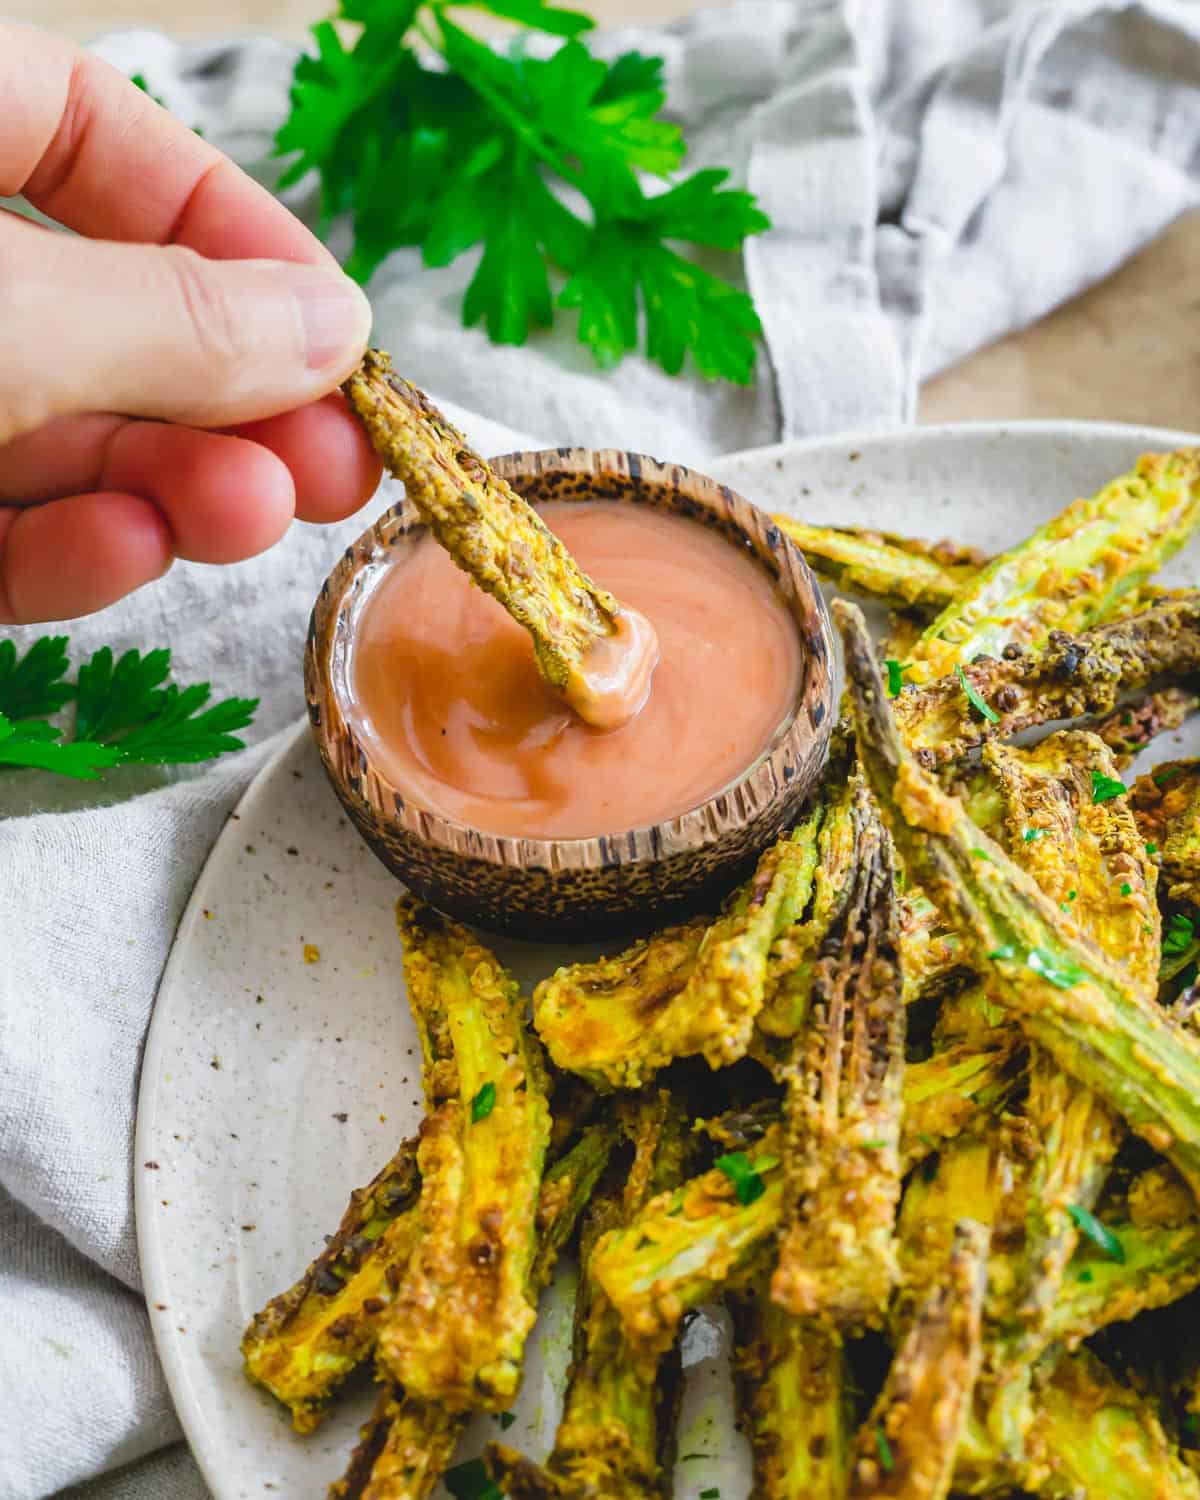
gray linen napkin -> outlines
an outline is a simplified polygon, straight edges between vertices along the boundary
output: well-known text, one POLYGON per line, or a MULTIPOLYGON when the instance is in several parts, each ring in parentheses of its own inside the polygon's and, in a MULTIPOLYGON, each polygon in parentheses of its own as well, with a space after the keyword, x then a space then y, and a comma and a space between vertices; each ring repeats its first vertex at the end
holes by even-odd
MULTIPOLYGON (((565 328, 519 349, 496 349, 457 322, 457 299, 471 268, 418 273, 413 255, 395 254, 372 284, 377 338, 423 386, 471 411, 458 418, 485 452, 542 442, 617 444, 690 462, 787 437, 911 421, 920 380, 1104 276, 1196 200, 1200 138, 1200 11, 1189 1, 1008 3, 993 0, 746 0, 661 31, 629 30, 601 38, 609 52, 634 46, 666 56, 672 110, 688 128, 695 163, 726 162, 759 194, 776 227, 748 247, 745 272, 766 327, 758 383, 748 391, 674 379, 634 358, 615 376, 597 374, 565 328)), ((143 594, 75 627, 75 646, 171 644, 181 673, 264 698, 252 749, 206 773, 124 775, 95 790, 21 774, 0 781, 0 1303, 0 1500, 30 1500, 91 1478, 77 1493, 105 1500, 203 1496, 206 1491, 179 1438, 140 1300, 131 1208, 131 1142, 139 1056, 159 977, 188 891, 230 807, 301 706, 298 658, 309 602, 335 551, 366 522, 363 516, 329 533, 301 526, 269 556, 223 571, 182 564, 143 594)), ((284 105, 294 50, 268 39, 186 46, 140 31, 106 38, 96 48, 128 72, 144 72, 154 92, 242 162, 260 171, 284 105)))

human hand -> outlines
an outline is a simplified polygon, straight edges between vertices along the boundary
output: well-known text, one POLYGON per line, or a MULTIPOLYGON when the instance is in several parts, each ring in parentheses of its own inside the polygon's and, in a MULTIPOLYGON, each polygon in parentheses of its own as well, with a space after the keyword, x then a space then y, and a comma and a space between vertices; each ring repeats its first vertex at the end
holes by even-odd
POLYGON ((108 65, 35 29, 0 24, 0 197, 23 193, 40 211, 83 237, 59 233, 0 212, 0 624, 62 619, 97 610, 161 575, 175 557, 222 564, 252 556, 280 539, 294 515, 309 521, 341 520, 365 502, 379 481, 379 465, 336 389, 362 355, 370 329, 370 306, 322 245, 272 196, 108 65))

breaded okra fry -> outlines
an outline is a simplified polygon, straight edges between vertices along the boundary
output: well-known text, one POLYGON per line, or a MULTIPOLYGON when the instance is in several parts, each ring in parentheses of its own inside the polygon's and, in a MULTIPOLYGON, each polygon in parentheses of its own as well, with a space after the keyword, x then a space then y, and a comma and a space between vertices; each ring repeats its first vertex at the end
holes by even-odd
POLYGON ((1058 1361, 1051 1379, 1040 1393, 1039 1410, 1030 1435, 1030 1455, 1019 1471, 1022 1485, 1042 1500, 1200 1500, 1200 1483, 1168 1439, 1152 1403, 1116 1379, 1096 1357, 1083 1349, 1058 1361))
POLYGON ((271 1300, 246 1328, 241 1345, 246 1374, 290 1409, 296 1431, 311 1432, 325 1416, 331 1397, 373 1350, 382 1318, 394 1297, 417 1237, 416 1205, 420 1189, 416 1140, 405 1141, 395 1155, 368 1186, 354 1191, 337 1232, 295 1286, 271 1300))
MULTIPOLYGON (((760 1139, 746 1142, 743 1150, 726 1153, 721 1165, 650 1201, 628 1226, 605 1237, 593 1258, 592 1270, 618 1309, 628 1338, 660 1348, 669 1347, 683 1315, 722 1288, 745 1286, 758 1272, 770 1270, 772 1240, 780 1223, 783 1195, 780 1125, 772 1122, 760 1139)), ((1014 1056, 1007 1043, 985 1063, 976 1048, 971 1058, 944 1057, 909 1066, 904 1074, 905 1130, 901 1152, 909 1168, 942 1144, 922 1127, 945 1123, 947 1136, 966 1130, 972 1099, 977 1113, 1000 1105, 1014 1084, 1014 1056), (944 1122, 938 1099, 953 1101, 944 1122)))
POLYGON ((342 386, 384 465, 404 483, 408 497, 436 538, 458 564, 531 635, 540 673, 583 717, 598 722, 586 677, 585 660, 596 643, 614 637, 625 628, 631 614, 582 572, 561 543, 526 502, 482 459, 421 391, 394 373, 387 354, 369 349, 360 368, 342 386))
POLYGON ((1200 905, 1200 759, 1166 761, 1135 781, 1130 796, 1139 832, 1146 841, 1155 845, 1163 881, 1163 893, 1169 900, 1200 905))
POLYGON ((901 1179, 900 1143, 905 1017, 899 957, 899 929, 891 845, 868 790, 857 780, 853 793, 854 857, 844 908, 824 938, 812 978, 810 1015, 791 1064, 782 1071, 787 1084, 784 1142, 784 1223, 779 1258, 771 1283, 771 1297, 797 1317, 821 1317, 842 1330, 881 1325, 897 1270, 893 1229, 901 1179))
MULTIPOLYGON (((330 1500, 428 1500, 449 1462, 466 1420, 466 1413, 450 1413, 444 1407, 408 1396, 387 1380, 372 1417, 364 1427, 345 1476, 330 1490, 330 1500)), ((539 1247, 530 1272, 529 1293, 532 1299, 551 1278, 559 1250, 570 1236, 609 1157, 617 1136, 614 1125, 600 1121, 585 1126, 578 1140, 543 1176, 537 1215, 539 1247)))
POLYGON ((1053 1055, 1063 1069, 1093 1089, 1156 1149, 1169 1158, 1194 1188, 1200 1187, 1200 1044, 1176 1025, 1092 944, 1082 937, 1002 848, 969 822, 959 802, 942 791, 904 749, 888 707, 860 611, 839 601, 835 605, 855 699, 860 754, 906 864, 957 927, 979 965, 989 966, 995 997, 1016 1014, 1029 1037, 1053 1055))
POLYGON ((649 1090, 624 1112, 626 1127, 635 1144, 635 1159, 622 1190, 614 1186, 591 1206, 582 1239, 580 1280, 576 1299, 574 1357, 553 1450, 543 1467, 500 1444, 489 1445, 488 1460, 493 1476, 512 1500, 540 1500, 544 1497, 620 1496, 625 1500, 653 1500, 666 1494, 671 1472, 664 1459, 673 1438, 673 1419, 680 1374, 676 1350, 663 1357, 629 1347, 614 1309, 588 1272, 592 1251, 603 1234, 634 1216, 650 1197, 677 1184, 690 1149, 685 1115, 666 1091, 649 1090))
POLYGON ((783 1191, 780 1126, 771 1126, 761 1140, 741 1152, 727 1153, 713 1169, 653 1199, 626 1225, 603 1236, 592 1253, 589 1270, 616 1309, 628 1341, 637 1348, 662 1353, 672 1346, 683 1315, 726 1284, 739 1285, 764 1266, 764 1254, 780 1219, 783 1191))
POLYGON ((1073 636, 1055 629, 1042 649, 1026 651, 1011 647, 1002 658, 965 659, 954 672, 921 685, 905 683, 893 704, 902 738, 923 766, 951 763, 987 740, 1008 738, 1022 730, 1049 722, 1110 713, 1126 694, 1142 690, 1158 677, 1181 677, 1200 671, 1200 592, 1152 605, 1141 613, 1073 636))
POLYGON ((787 514, 774 514, 773 519, 804 554, 811 567, 846 591, 862 594, 898 609, 936 611, 946 608, 986 562, 985 553, 949 542, 932 542, 858 528, 811 526, 787 514))
POLYGON ((950 1254, 940 1277, 917 1304, 910 1323, 897 1348, 882 1391, 856 1439, 846 1500, 944 1500, 950 1489, 959 1444, 970 1416, 973 1394, 982 1359, 982 1310, 987 1281, 989 1227, 965 1218, 956 1225, 950 1254))
POLYGON ((1091 727, 1111 749, 1121 770, 1125 770, 1142 751, 1157 737, 1181 727, 1200 705, 1200 697, 1189 687, 1169 686, 1160 690, 1143 694, 1115 708, 1091 727))
POLYGON ((1131 471, 1110 482, 1089 499, 1079 499, 1016 546, 999 555, 975 575, 926 630, 911 652, 909 682, 932 682, 981 655, 998 658, 1008 646, 1041 648, 1052 630, 1081 631, 1104 619, 1124 595, 1140 587, 1187 539, 1200 516, 1200 453, 1190 449, 1142 456, 1131 471))
MULTIPOLYGON (((452 1410, 504 1408, 519 1386, 524 1340, 535 1319, 528 1286, 537 1245, 536 1213, 549 1132, 546 1079, 537 1043, 525 1032, 523 1004, 515 980, 462 927, 429 914, 422 949, 436 970, 427 989, 439 997, 438 1015, 453 1056, 436 1067, 457 1074, 457 1091, 424 1120, 418 1157, 422 1180, 418 1242, 378 1338, 377 1357, 383 1370, 414 1398, 440 1402, 452 1410)), ((412 937, 412 911, 402 908, 408 937, 412 937)))
POLYGON ((694 926, 672 929, 613 960, 564 967, 535 988, 533 1022, 556 1067, 580 1074, 601 1088, 637 1088, 676 1058, 702 1054, 715 1070, 745 1055, 763 998, 772 943, 807 904, 816 859, 815 812, 763 854, 753 876, 733 897, 726 913, 708 927, 696 948, 694 926))
POLYGON ((360 1431, 360 1440, 352 1453, 346 1473, 328 1490, 328 1500, 428 1500, 451 1461, 465 1422, 465 1416, 413 1398, 388 1382, 381 1392, 372 1415, 360 1431))
POLYGON ((734 1372, 743 1422, 754 1456, 754 1494, 757 1500, 844 1500, 853 1432, 851 1390, 842 1335, 818 1319, 797 1319, 773 1302, 765 1285, 730 1298, 735 1328, 734 1372))

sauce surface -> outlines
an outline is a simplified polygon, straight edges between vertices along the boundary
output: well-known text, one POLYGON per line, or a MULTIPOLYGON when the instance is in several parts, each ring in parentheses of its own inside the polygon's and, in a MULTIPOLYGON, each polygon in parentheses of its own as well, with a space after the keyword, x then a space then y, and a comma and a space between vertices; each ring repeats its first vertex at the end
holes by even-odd
POLYGON ((606 732, 582 723, 536 672, 530 637, 428 537, 383 575, 363 608, 350 665, 353 706, 348 714, 378 767, 404 796, 421 806, 490 833, 539 838, 567 838, 619 832, 676 817, 717 793, 756 760, 794 708, 800 677, 800 646, 792 620, 758 564, 705 525, 645 507, 612 502, 548 503, 538 511, 595 581, 652 622, 661 652, 646 704, 632 721, 606 732))

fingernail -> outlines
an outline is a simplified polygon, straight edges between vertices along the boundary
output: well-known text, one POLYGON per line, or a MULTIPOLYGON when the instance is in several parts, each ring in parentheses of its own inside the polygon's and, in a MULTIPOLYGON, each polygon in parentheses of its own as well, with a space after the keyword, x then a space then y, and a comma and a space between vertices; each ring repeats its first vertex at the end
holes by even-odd
POLYGON ((306 361, 310 369, 321 370, 340 364, 351 364, 360 357, 368 342, 372 319, 370 304, 360 287, 344 275, 338 274, 311 280, 297 289, 306 345, 306 361))

